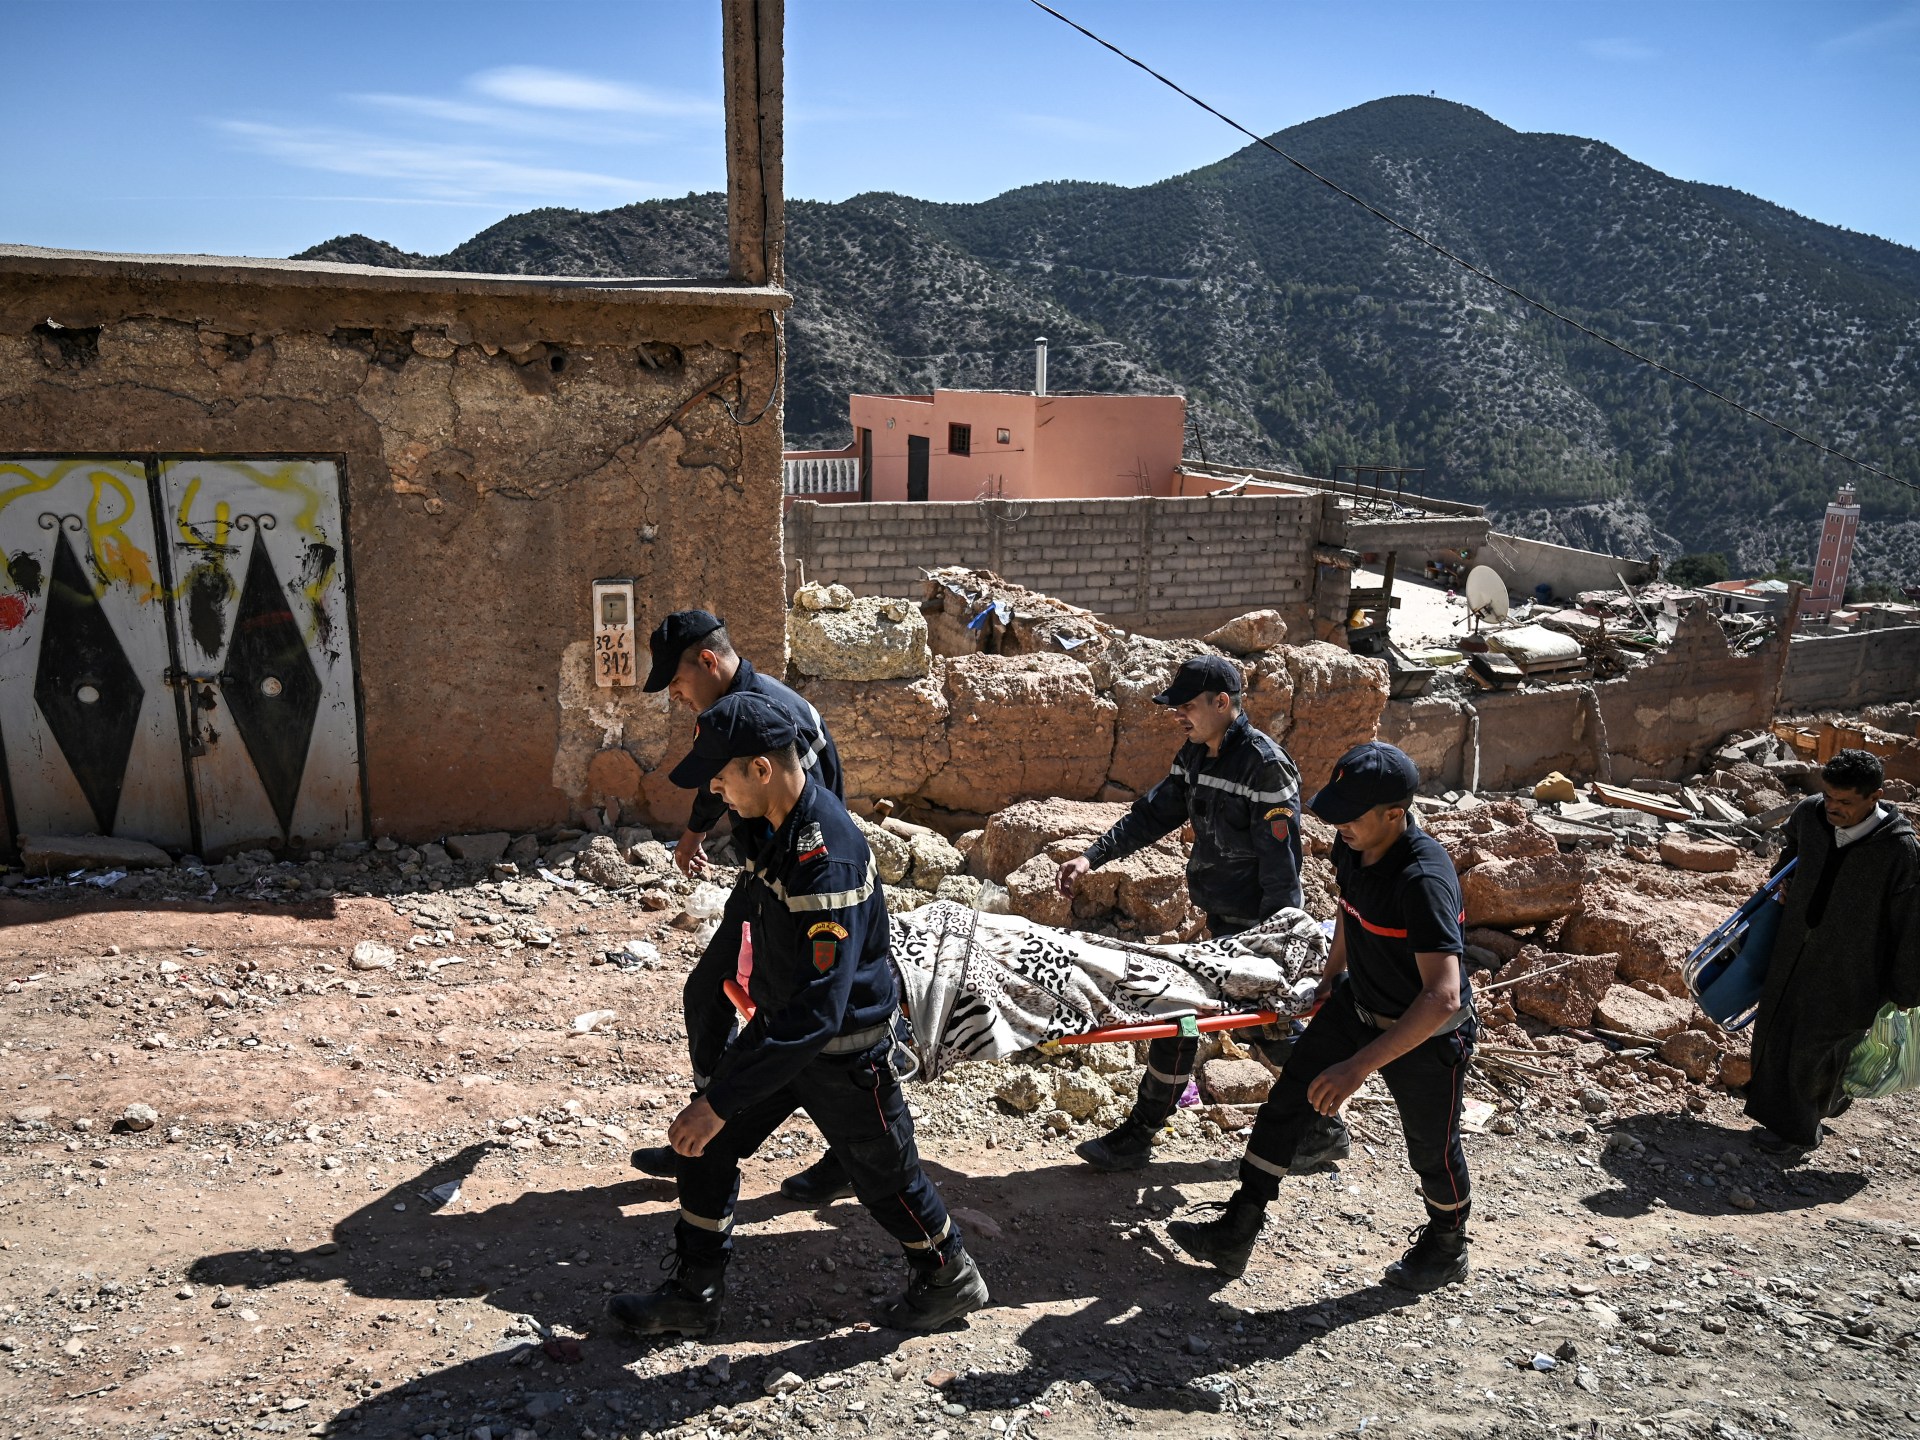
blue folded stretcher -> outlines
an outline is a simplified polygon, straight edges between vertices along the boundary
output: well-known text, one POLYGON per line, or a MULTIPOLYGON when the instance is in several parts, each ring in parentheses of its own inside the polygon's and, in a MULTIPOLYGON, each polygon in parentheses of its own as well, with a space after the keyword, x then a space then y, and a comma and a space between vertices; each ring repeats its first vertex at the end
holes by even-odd
POLYGON ((1797 859, 1789 863, 1688 954, 1682 973, 1697 1004, 1704 1013, 1728 1030, 1740 1030, 1752 1022, 1767 975, 1773 946, 1784 908, 1779 898, 1784 882, 1797 866, 1797 859))

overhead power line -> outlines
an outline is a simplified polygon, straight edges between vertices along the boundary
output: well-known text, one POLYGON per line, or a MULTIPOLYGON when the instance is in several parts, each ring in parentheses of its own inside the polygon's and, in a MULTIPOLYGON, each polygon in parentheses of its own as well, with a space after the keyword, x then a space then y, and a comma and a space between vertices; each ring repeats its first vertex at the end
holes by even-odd
POLYGON ((1030 0, 1035 6, 1132 65, 1368 213, 1462 269, 1534 309, 1636 361, 1666 375, 1744 415, 1840 461, 1898 485, 1920 491, 1919 485, 1835 448, 1737 400, 1699 380, 1641 352, 1514 287, 1383 210, 1206 102, 1142 61, 1040 0, 1030 0))

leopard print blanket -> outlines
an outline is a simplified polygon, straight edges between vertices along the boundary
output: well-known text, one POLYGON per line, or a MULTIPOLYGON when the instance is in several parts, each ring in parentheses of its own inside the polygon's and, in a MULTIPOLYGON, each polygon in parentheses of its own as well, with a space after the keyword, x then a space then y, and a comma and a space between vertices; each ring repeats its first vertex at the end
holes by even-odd
POLYGON ((1049 927, 1014 916, 982 913, 951 902, 938 902, 892 919, 894 961, 902 983, 903 1004, 913 1021, 915 1057, 924 1076, 938 1075, 954 1063, 1003 1057, 1063 1037, 1115 1025, 1139 1024, 1197 1014, 1267 1010, 1296 1015, 1308 1009, 1330 941, 1319 923, 1301 910, 1286 909, 1240 935, 1194 944, 1143 945, 1049 927))

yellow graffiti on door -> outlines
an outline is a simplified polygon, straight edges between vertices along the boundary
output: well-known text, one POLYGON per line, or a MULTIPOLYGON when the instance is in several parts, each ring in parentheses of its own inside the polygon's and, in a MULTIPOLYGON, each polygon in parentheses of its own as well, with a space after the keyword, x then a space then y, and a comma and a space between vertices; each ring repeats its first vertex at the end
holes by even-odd
POLYGON ((91 492, 82 521, 98 590, 116 584, 127 585, 142 604, 162 598, 151 557, 124 534, 125 526, 137 511, 137 498, 122 476, 94 461, 76 460, 56 464, 43 476, 15 463, 0 463, 0 485, 12 478, 24 483, 0 490, 0 513, 22 498, 53 491, 75 473, 93 467, 88 477, 91 492))

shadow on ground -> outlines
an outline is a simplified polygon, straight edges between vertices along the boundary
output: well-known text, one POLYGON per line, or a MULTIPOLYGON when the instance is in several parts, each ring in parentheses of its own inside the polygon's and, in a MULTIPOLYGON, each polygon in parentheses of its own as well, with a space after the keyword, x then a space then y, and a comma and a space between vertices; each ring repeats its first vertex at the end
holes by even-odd
POLYGON ((1801 1160, 1768 1156, 1749 1144, 1750 1128, 1726 1126, 1691 1115, 1656 1114, 1630 1117, 1617 1124, 1600 1164, 1619 1183, 1586 1197, 1582 1203, 1596 1213, 1615 1218, 1635 1218, 1661 1207, 1697 1216, 1732 1217, 1758 1210, 1781 1212, 1846 1201, 1866 1187, 1865 1174, 1827 1168, 1821 1163, 1843 1147, 1833 1139, 1801 1160), (1622 1137, 1638 1141, 1642 1149, 1622 1144, 1622 1137), (1738 1203, 1743 1194, 1752 1205, 1738 1203))
MULTIPOLYGON (((241 1305, 247 1292, 341 1281, 354 1296, 420 1302, 476 1297, 503 1313, 501 1330, 465 1336, 466 1356, 391 1388, 369 1388, 315 1427, 313 1412, 266 1428, 334 1435, 464 1435, 483 1425, 500 1437, 524 1426, 544 1435, 656 1430, 761 1394, 769 1377, 789 1371, 807 1381, 891 1355, 912 1337, 863 1325, 900 1291, 906 1272, 896 1247, 852 1199, 816 1212, 829 1228, 756 1234, 759 1223, 790 1206, 775 1194, 742 1202, 723 1327, 708 1343, 636 1341, 602 1316, 607 1291, 652 1289, 671 1238, 673 1185, 645 1177, 577 1189, 526 1192, 512 1202, 473 1212, 435 1197, 436 1188, 467 1182, 497 1144, 477 1144, 382 1194, 335 1224, 332 1242, 307 1251, 240 1250, 206 1256, 190 1267, 194 1283, 225 1287, 241 1305), (541 1343, 556 1325, 586 1337, 541 1343), (724 1379, 708 1363, 729 1352, 736 1355, 724 1379), (776 1347, 765 1355, 737 1356, 745 1342, 776 1347)), ((942 1405, 1007 1407, 1031 1401, 1059 1382, 1083 1382, 1135 1409, 1195 1412, 1230 1408, 1229 1359, 1279 1358, 1333 1330, 1413 1300, 1377 1285, 1337 1299, 1228 1319, 1210 1301, 1225 1279, 1166 1252, 1141 1224, 1187 1204, 1182 1187, 1231 1178, 1218 1164, 1161 1162, 1143 1176, 1094 1176, 1078 1163, 980 1178, 929 1165, 950 1206, 995 1218, 969 1235, 1001 1316, 1029 1308, 1032 1318, 1007 1338, 1026 1355, 982 1356, 940 1395, 922 1386, 923 1361, 901 1383, 905 1403, 943 1421, 942 1405), (1067 1315, 1039 1308, 1064 1303, 1076 1307, 1067 1315)), ((390 1315, 387 1324, 417 1323, 418 1315, 390 1315)))

